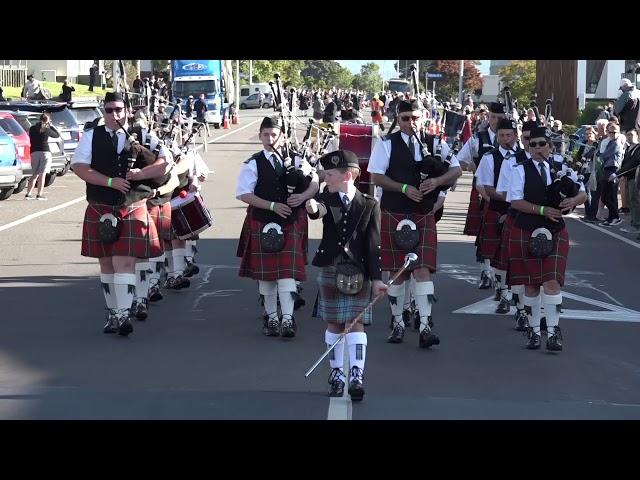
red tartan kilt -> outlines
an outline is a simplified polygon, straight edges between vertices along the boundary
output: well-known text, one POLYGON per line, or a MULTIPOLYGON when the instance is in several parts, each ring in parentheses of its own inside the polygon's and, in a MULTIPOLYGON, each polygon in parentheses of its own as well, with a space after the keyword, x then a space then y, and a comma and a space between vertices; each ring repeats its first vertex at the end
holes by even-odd
POLYGON ((91 203, 86 207, 84 220, 81 252, 83 256, 98 258, 116 256, 125 256, 145 259, 154 257, 153 252, 157 252, 161 248, 156 227, 149 214, 145 199, 128 206, 115 206, 91 203), (107 213, 118 214, 123 220, 119 239, 111 244, 105 244, 100 241, 97 227, 101 216, 107 213))
POLYGON ((466 235, 477 236, 480 230, 482 218, 482 212, 480 206, 481 200, 479 192, 476 189, 474 184, 471 190, 468 211, 463 233, 466 235))
POLYGON ((237 249, 236 256, 241 258, 244 254, 250 234, 249 226, 250 224, 249 220, 250 214, 250 207, 249 207, 242 226, 237 249))
POLYGON ((170 202, 166 202, 161 205, 148 205, 149 214, 153 220, 161 240, 172 240, 171 225, 171 206, 170 202))
POLYGON ((238 252, 242 258, 238 276, 251 278, 255 280, 272 281, 280 279, 292 278, 299 281, 306 280, 305 266, 307 265, 307 255, 306 246, 308 235, 308 220, 306 210, 298 207, 294 212, 296 219, 293 223, 283 226, 283 231, 285 235, 285 244, 283 250, 277 253, 263 253, 260 242, 260 234, 265 223, 256 220, 251 217, 250 208, 245 221, 239 243, 238 252))
POLYGON ((400 249, 395 243, 394 236, 398 223, 403 220, 409 218, 415 223, 420 233, 420 240, 418 245, 414 251, 418 256, 418 260, 414 268, 428 268, 431 273, 436 272, 437 246, 437 232, 434 215, 407 214, 401 213, 394 213, 382 210, 381 215, 381 270, 395 273, 404 265, 405 254, 410 253, 400 249))
POLYGON ((484 259, 492 259, 498 251, 501 237, 498 231, 498 220, 501 214, 495 211, 487 209, 486 213, 484 214, 480 231, 478 235, 479 255, 484 259))
POLYGON ((554 235, 554 248, 551 254, 545 258, 540 259, 531 257, 528 250, 528 243, 532 232, 520 228, 513 224, 509 236, 509 274, 511 285, 523 285, 538 286, 548 281, 555 280, 563 287, 569 248, 569 237, 566 227, 554 235))
POLYGON ((509 263, 509 239, 511 228, 514 222, 514 218, 510 215, 507 215, 502 231, 501 236, 500 245, 494 257, 491 261, 491 265, 496 269, 508 271, 509 263))

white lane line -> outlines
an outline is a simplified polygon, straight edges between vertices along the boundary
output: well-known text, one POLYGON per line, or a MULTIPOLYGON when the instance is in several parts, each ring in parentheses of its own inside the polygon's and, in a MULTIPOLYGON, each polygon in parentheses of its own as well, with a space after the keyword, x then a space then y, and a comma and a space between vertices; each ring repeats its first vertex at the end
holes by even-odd
POLYGON ((262 120, 263 119, 258 119, 256 120, 251 122, 244 126, 232 131, 222 135, 208 142, 210 144, 211 144, 223 138, 247 128, 252 125, 262 120))
MULTIPOLYGON (((85 200, 87 196, 83 196, 51 208, 32 214, 26 216, 13 222, 0 226, 0 232, 14 227, 39 217, 67 207, 85 200)), ((209 143, 213 143, 220 139, 244 129, 261 120, 256 120, 242 127, 210 141, 209 143)), ((195 149, 203 148, 203 145, 198 145, 195 149)))
POLYGON ((87 197, 83 196, 73 200, 45 210, 32 214, 26 216, 20 219, 10 223, 0 226, 0 232, 16 226, 22 224, 39 217, 67 207, 85 200, 87 197))
POLYGON ((576 216, 570 216, 568 217, 573 218, 583 225, 594 229, 604 233, 621 241, 636 248, 640 248, 640 243, 635 242, 613 232, 607 229, 587 222, 583 222, 576 216))

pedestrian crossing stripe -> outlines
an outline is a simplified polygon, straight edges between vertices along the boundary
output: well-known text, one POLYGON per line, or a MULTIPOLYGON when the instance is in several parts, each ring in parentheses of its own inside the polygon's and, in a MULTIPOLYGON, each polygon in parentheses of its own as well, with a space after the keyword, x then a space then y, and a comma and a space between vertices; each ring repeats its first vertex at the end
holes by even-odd
MULTIPOLYGON (((640 312, 630 309, 607 303, 567 292, 562 292, 563 299, 571 299, 582 303, 599 307, 605 310, 580 310, 563 308, 560 318, 568 318, 584 320, 624 322, 629 322, 640 323, 640 312)), ((451 313, 458 314, 497 315, 507 315, 505 314, 495 314, 497 303, 492 296, 456 310, 451 313)), ((516 308, 511 306, 510 313, 515 314, 516 308)))

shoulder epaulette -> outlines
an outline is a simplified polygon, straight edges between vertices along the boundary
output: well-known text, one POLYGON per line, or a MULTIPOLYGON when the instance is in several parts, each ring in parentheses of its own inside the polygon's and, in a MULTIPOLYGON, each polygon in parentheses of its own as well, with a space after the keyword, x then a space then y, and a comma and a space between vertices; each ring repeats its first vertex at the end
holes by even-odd
POLYGON ((256 160, 258 156, 259 156, 261 152, 260 152, 253 154, 251 157, 242 163, 247 164, 251 161, 254 160, 256 160))

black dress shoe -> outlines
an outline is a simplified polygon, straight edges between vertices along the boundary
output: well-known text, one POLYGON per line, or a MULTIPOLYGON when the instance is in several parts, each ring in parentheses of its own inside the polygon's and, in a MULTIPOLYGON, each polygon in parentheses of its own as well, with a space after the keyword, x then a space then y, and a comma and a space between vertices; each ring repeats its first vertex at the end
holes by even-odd
POLYGON ((562 337, 560 327, 554 326, 552 334, 548 336, 546 343, 546 349, 550 351, 562 351, 563 347, 562 342, 562 337))
POLYGON ((127 336, 133 332, 133 327, 129 318, 129 313, 127 312, 126 314, 122 315, 118 318, 118 334, 121 336, 127 336))
POLYGON ((285 338, 291 338, 295 337, 296 331, 296 326, 295 321, 293 317, 287 318, 283 316, 280 327, 280 335, 285 338))
POLYGON ((199 268, 195 263, 187 261, 186 264, 183 274, 184 277, 189 278, 199 273, 199 268))
POLYGON ((165 288, 175 290, 179 290, 184 288, 188 288, 190 285, 190 280, 186 278, 185 279, 183 275, 179 275, 175 277, 169 277, 166 282, 165 288))
POLYGON ((492 282, 490 277, 483 271, 481 274, 479 289, 488 289, 492 288, 492 282))
POLYGON ((134 302, 135 308, 132 308, 132 311, 136 319, 143 321, 147 319, 148 315, 147 299, 143 298, 138 302, 134 302))
POLYGON ((541 346, 541 341, 540 334, 534 332, 532 327, 528 327, 527 331, 528 337, 528 342, 526 346, 527 349, 539 349, 541 346))
POLYGON ((159 301, 163 299, 163 294, 161 293, 159 285, 155 285, 150 288, 149 293, 149 300, 155 302, 155 301, 159 301))
POLYGON ((501 301, 502 297, 501 291, 498 289, 496 289, 494 297, 494 301, 501 301))
POLYGON ((306 302, 304 298, 298 293, 293 292, 295 293, 294 308, 294 310, 298 310, 306 305, 306 302))
POLYGON ((103 333, 107 334, 116 333, 118 329, 117 319, 113 310, 108 310, 107 317, 107 321, 103 328, 103 333))
POLYGON ((267 318, 263 325, 263 334, 267 336, 280 336, 280 321, 276 318, 267 318))
POLYGON ((511 308, 510 302, 506 298, 502 297, 498 306, 495 312, 499 314, 506 314, 510 312, 510 306, 511 308))
POLYGON ((344 393, 345 382, 344 379, 345 379, 344 374, 341 369, 337 368, 333 368, 331 373, 329 377, 328 382, 330 386, 328 393, 329 397, 342 397, 344 393))
POLYGON ((440 340, 438 336, 432 333, 430 328, 425 328, 419 335, 419 348, 428 348, 432 346, 432 345, 436 345, 440 344, 440 340))
POLYGON ((527 331, 528 325, 528 318, 525 310, 523 309, 521 310, 517 310, 516 315, 516 325, 515 330, 524 332, 527 331))
POLYGON ((404 335, 405 328, 403 328, 398 322, 393 328, 391 333, 387 339, 387 342, 396 344, 398 343, 402 343, 404 335))
POLYGON ((348 392, 351 398, 351 401, 354 402, 362 401, 364 396, 365 392, 363 385, 363 372, 358 366, 353 366, 351 369, 351 378, 349 387, 348 392))

